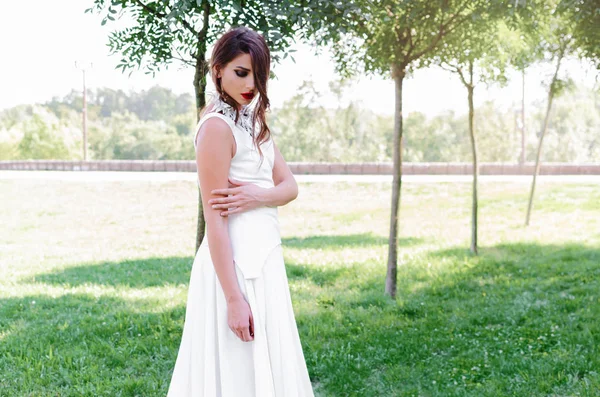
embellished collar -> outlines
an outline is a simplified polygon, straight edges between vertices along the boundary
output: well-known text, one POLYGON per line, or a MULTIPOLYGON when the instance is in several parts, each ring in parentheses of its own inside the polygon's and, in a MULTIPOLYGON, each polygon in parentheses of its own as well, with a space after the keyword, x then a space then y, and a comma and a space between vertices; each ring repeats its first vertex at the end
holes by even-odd
MULTIPOLYGON (((251 136, 253 136, 253 125, 252 118, 253 118, 251 109, 249 105, 242 105, 242 108, 239 112, 239 117, 238 121, 236 125, 246 132, 251 136)), ((212 103, 213 101, 214 106, 211 110, 211 112, 220 112, 235 122, 236 116, 236 110, 229 104, 221 99, 219 95, 215 94, 212 103)))

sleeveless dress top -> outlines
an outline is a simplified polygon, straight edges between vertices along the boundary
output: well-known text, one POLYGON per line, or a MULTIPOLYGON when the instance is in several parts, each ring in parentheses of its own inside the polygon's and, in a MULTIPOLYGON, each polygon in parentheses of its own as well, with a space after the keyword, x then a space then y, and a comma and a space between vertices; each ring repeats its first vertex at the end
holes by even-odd
MULTIPOLYGON (((197 135, 203 122, 212 117, 217 117, 225 121, 230 127, 236 143, 236 151, 230 166, 229 177, 239 181, 249 182, 264 188, 274 188, 272 174, 274 163, 274 146, 271 138, 260 145, 264 157, 261 164, 260 155, 253 142, 252 119, 252 113, 248 105, 243 106, 237 123, 235 123, 235 110, 228 104, 220 99, 217 93, 212 101, 213 107, 201 118, 197 124, 194 136, 194 147, 197 147, 197 135)), ((281 241, 277 207, 263 206, 254 209, 234 214, 228 215, 228 227, 234 263, 238 265, 246 279, 255 278, 261 274, 261 270, 269 254, 281 241)), ((204 237, 202 245, 207 245, 203 248, 208 249, 208 239, 204 237)), ((254 131, 259 131, 259 125, 256 121, 254 131)), ((198 187, 201 183, 197 178, 198 187)))

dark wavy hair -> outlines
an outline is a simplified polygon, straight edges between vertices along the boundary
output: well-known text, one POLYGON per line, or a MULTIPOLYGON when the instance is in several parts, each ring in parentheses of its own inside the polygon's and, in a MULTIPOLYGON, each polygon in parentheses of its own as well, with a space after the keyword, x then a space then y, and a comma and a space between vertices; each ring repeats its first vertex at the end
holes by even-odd
MULTIPOLYGON (((223 68, 236 57, 242 54, 250 54, 255 86, 259 93, 259 97, 252 116, 253 134, 253 141, 259 151, 262 162, 263 154, 259 145, 269 140, 271 132, 266 122, 265 112, 270 109, 270 102, 267 95, 267 85, 270 74, 270 51, 263 36, 251 29, 244 26, 238 26, 230 29, 219 38, 215 43, 209 63, 212 80, 221 99, 233 107, 236 111, 236 124, 240 116, 237 102, 221 88, 221 79, 217 77, 212 68, 219 70, 223 68), (254 134, 254 128, 257 120, 261 130, 258 134, 254 134)), ((207 109, 202 112, 203 116, 207 109)))

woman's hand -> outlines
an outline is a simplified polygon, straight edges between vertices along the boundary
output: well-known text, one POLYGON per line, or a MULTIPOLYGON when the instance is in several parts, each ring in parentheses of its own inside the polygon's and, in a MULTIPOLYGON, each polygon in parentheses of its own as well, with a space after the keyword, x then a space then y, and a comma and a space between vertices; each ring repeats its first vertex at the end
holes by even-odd
POLYGON ((228 326, 241 340, 246 342, 254 340, 254 325, 253 316, 249 305, 245 298, 240 298, 227 303, 228 326))
POLYGON ((237 181, 229 177, 230 187, 225 189, 216 189, 211 192, 213 194, 226 196, 223 198, 217 198, 209 200, 208 202, 212 207, 214 209, 222 209, 226 211, 221 212, 221 216, 228 216, 228 215, 250 210, 262 206, 264 202, 263 195, 266 189, 252 183, 237 181), (234 194, 230 198, 228 194, 234 194))

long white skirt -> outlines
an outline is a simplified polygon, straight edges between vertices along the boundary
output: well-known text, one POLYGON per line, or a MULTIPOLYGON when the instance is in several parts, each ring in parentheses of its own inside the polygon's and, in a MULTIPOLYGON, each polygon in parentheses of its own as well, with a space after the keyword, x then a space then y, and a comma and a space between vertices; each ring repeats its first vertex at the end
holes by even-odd
POLYGON ((245 342, 238 338, 227 325, 227 306, 224 294, 214 269, 207 244, 202 244, 196 254, 191 272, 183 333, 168 392, 169 397, 314 397, 295 320, 281 245, 277 245, 269 254, 258 278, 245 279, 240 269, 235 265, 239 285, 250 306, 254 321, 254 340, 245 342))

